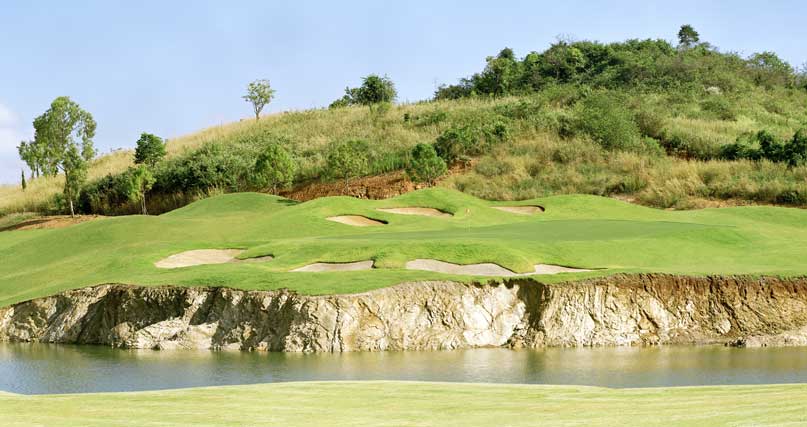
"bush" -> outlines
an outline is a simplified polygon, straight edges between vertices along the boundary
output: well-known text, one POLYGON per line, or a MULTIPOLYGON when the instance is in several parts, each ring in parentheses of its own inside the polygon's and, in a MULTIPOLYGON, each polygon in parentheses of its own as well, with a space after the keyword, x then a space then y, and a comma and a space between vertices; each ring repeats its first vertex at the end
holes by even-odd
POLYGON ((251 177, 253 185, 259 188, 271 188, 273 193, 277 192, 278 188, 287 188, 293 181, 297 169, 297 165, 289 152, 281 145, 277 143, 273 143, 268 146, 258 157, 255 164, 254 171, 251 177))
POLYGON ((587 98, 582 104, 582 109, 579 119, 579 128, 606 149, 629 149, 637 147, 639 142, 640 132, 632 114, 625 106, 625 101, 614 95, 606 93, 598 93, 587 98))
POLYGON ((424 182, 433 185, 436 179, 445 174, 447 167, 445 161, 437 155, 436 151, 432 145, 422 143, 417 145, 412 149, 410 161, 405 171, 412 181, 419 182, 424 182))
POLYGON ((492 157, 486 157, 479 161, 473 169, 478 173, 486 177, 498 177, 510 173, 515 169, 512 163, 508 161, 492 157))
POLYGON ((711 114, 719 120, 736 120, 737 114, 729 100, 721 96, 710 96, 709 98, 702 102, 701 106, 703 110, 711 114))
POLYGON ((363 140, 349 140, 331 143, 328 148, 326 167, 327 174, 333 178, 343 179, 345 184, 345 188, 349 190, 349 183, 350 179, 363 175, 368 170, 368 162, 369 144, 363 140))
POLYGON ((462 127, 460 128, 451 128, 443 132, 437 139, 434 145, 437 154, 448 164, 454 164, 461 160, 466 160, 469 154, 478 151, 479 137, 472 127, 462 127))

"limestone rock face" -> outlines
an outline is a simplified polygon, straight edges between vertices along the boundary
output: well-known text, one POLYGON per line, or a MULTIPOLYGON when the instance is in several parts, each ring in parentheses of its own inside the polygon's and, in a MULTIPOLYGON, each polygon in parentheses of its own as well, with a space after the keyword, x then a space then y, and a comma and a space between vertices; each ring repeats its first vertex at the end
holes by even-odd
POLYGON ((0 309, 0 341, 102 344, 126 348, 179 349, 229 349, 304 352, 320 352, 453 349, 489 346, 528 348, 547 346, 610 346, 677 343, 724 343, 738 345, 807 345, 807 279, 728 277, 692 277, 668 275, 618 275, 610 277, 548 285, 529 279, 512 280, 501 284, 465 284, 450 282, 413 282, 360 294, 324 296, 304 296, 288 291, 246 291, 223 288, 147 287, 111 284, 78 289, 0 309))

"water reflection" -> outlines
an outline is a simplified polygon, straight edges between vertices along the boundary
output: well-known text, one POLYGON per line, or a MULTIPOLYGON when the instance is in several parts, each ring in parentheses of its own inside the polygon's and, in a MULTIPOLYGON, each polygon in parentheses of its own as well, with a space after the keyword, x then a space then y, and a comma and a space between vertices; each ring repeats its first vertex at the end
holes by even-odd
POLYGON ((807 350, 799 348, 741 349, 714 347, 603 348, 599 349, 550 349, 531 351, 513 351, 502 349, 481 349, 445 352, 390 352, 334 354, 304 354, 184 351, 119 350, 93 346, 66 346, 35 344, 0 344, 0 390, 29 394, 143 390, 216 385, 315 380, 404 380, 595 385, 613 387, 628 387, 807 382, 807 350))

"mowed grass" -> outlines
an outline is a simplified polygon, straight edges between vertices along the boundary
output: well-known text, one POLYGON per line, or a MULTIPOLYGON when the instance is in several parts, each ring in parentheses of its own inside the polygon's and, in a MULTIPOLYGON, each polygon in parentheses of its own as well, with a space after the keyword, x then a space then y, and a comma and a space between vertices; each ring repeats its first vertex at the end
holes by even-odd
POLYGON ((588 426, 634 425, 654 426, 751 425, 802 425, 807 423, 807 385, 777 385, 618 389, 571 386, 427 383, 406 382, 303 382, 145 392, 26 396, 0 393, 0 424, 7 426, 45 425, 50 426, 242 426, 246 425, 333 426, 588 426))
POLYGON ((530 216, 506 213, 492 207, 514 203, 487 202, 456 191, 438 188, 414 192, 390 200, 372 201, 344 197, 326 198, 300 203, 258 193, 229 194, 206 199, 160 216, 136 216, 105 218, 61 229, 0 232, 0 306, 82 287, 105 283, 122 283, 144 285, 223 286, 245 289, 291 289, 304 294, 325 294, 362 292, 403 282, 434 279, 473 280, 477 278, 403 269, 407 261, 419 258, 432 258, 461 264, 493 262, 518 272, 531 271, 534 264, 541 263, 596 269, 592 272, 537 277, 548 282, 624 272, 661 272, 698 275, 711 274, 769 274, 793 276, 807 273, 807 210, 772 207, 744 207, 682 211, 664 211, 593 196, 556 196, 517 203, 542 205, 547 212, 530 216), (244 248, 242 258, 272 255, 276 258, 268 262, 206 265, 167 270, 155 268, 154 262, 186 250, 244 248), (318 273, 296 273, 289 270, 314 262, 349 262, 374 259, 376 268, 369 271, 318 273), (448 218, 409 216, 378 212, 379 207, 433 207, 454 214, 448 218), (329 216, 346 214, 363 215, 389 222, 378 227, 355 227, 326 220, 329 216))

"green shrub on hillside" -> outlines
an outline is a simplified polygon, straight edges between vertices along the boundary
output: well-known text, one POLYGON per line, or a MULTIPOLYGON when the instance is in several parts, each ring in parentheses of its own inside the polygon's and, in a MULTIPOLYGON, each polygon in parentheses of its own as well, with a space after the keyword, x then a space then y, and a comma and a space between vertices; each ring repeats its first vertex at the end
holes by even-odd
POLYGON ((632 112, 625 107, 625 101, 619 97, 608 93, 599 93, 591 96, 582 102, 582 108, 579 118, 579 128, 606 149, 631 149, 639 146, 640 131, 634 119, 632 112))
POLYGON ((251 176, 252 182, 257 188, 270 188, 275 195, 279 188, 287 188, 293 181, 297 169, 297 165, 290 153, 280 143, 272 143, 259 155, 255 163, 254 172, 251 176))
POLYGON ((331 143, 328 148, 326 171, 330 177, 344 180, 345 190, 349 190, 349 183, 352 178, 361 176, 367 172, 368 168, 368 154, 370 150, 369 144, 363 140, 348 140, 331 143))
POLYGON ((433 146, 429 144, 418 144, 412 149, 410 161, 406 169, 406 173, 412 181, 419 182, 424 182, 433 185, 436 179, 445 174, 447 169, 446 162, 438 156, 433 146))

